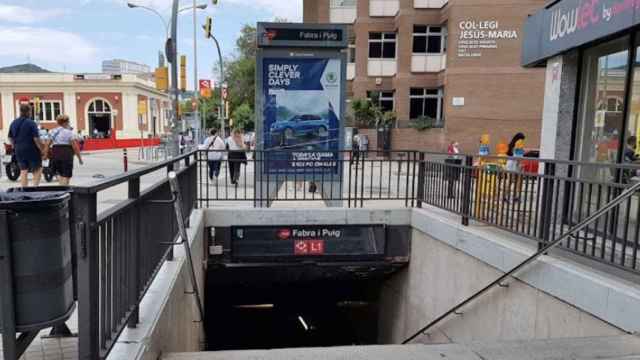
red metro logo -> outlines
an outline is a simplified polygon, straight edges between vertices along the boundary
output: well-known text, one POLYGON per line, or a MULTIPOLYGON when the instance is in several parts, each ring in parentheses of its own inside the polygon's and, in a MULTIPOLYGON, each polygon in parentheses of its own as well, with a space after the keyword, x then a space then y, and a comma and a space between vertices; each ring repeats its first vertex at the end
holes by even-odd
POLYGON ((276 234, 277 238, 281 240, 287 240, 291 238, 291 235, 292 233, 290 229, 279 229, 276 234))

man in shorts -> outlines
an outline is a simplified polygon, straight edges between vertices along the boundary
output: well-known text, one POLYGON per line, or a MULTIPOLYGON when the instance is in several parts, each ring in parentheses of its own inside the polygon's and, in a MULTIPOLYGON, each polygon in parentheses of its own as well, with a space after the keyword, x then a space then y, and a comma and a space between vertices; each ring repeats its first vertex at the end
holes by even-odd
POLYGON ((20 183, 22 187, 28 187, 28 173, 33 172, 33 186, 39 186, 42 173, 42 162, 43 152, 45 148, 40 138, 38 127, 32 117, 32 113, 30 105, 26 104, 20 104, 20 116, 11 123, 9 133, 9 138, 14 147, 17 160, 20 170, 20 183))

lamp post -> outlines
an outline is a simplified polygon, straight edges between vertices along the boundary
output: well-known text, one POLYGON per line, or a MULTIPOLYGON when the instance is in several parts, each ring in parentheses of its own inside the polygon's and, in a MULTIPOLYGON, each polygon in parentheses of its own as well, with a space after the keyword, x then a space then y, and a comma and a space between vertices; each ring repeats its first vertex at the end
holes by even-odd
MULTIPOLYGON (((158 11, 152 8, 130 2, 126 3, 129 8, 139 8, 147 10, 158 16, 161 20, 165 28, 166 47, 165 48, 166 56, 171 65, 171 79, 170 95, 173 106, 172 112, 173 122, 171 129, 172 133, 172 153, 177 154, 178 129, 177 124, 179 120, 179 101, 178 78, 177 47, 177 19, 179 13, 193 9, 194 13, 194 25, 196 20, 196 12, 198 9, 203 10, 207 8, 207 4, 196 5, 195 0, 193 6, 183 8, 179 8, 179 0, 173 0, 172 5, 171 20, 170 25, 158 11)), ((197 88, 197 60, 195 60, 195 82, 197 88)), ((194 60, 197 56, 196 49, 197 44, 194 37, 194 60)))

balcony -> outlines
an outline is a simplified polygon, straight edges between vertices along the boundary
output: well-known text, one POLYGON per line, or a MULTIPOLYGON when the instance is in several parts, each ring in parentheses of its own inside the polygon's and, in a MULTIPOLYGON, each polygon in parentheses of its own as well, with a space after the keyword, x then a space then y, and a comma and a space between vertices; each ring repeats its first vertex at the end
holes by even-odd
POLYGON ((374 17, 389 17, 396 16, 399 10, 399 0, 370 0, 369 5, 369 16, 374 17))
POLYGON ((330 23, 341 23, 352 24, 355 20, 357 16, 357 0, 331 0, 330 7, 330 23))
POLYGON ((347 80, 352 80, 355 78, 356 74, 356 63, 348 63, 347 66, 347 80))
POLYGON ((368 59, 368 76, 373 77, 387 77, 394 76, 397 72, 397 63, 396 59, 368 59))
POLYGON ((448 2, 448 0, 414 0, 414 8, 419 9, 439 9, 445 6, 448 2))
POLYGON ((411 70, 414 73, 420 73, 439 72, 446 69, 446 54, 415 54, 412 55, 411 70))

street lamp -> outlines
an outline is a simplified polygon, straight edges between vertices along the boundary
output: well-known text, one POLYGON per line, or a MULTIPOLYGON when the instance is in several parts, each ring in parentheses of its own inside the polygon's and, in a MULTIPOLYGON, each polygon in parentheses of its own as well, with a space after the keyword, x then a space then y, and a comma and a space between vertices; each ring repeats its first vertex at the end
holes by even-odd
MULTIPOLYGON (((197 47, 196 24, 196 10, 204 10, 209 6, 206 3, 197 5, 195 0, 194 0, 193 5, 179 9, 178 6, 178 0, 174 0, 172 7, 172 19, 171 21, 172 29, 170 29, 169 24, 161 14, 155 9, 145 6, 136 4, 131 2, 127 2, 127 6, 130 8, 139 8, 147 10, 158 16, 164 24, 166 30, 165 33, 166 34, 165 38, 167 41, 171 38, 170 32, 171 30, 174 34, 178 32, 175 28, 177 23, 177 15, 182 12, 193 10, 194 36, 194 91, 197 91, 198 86, 197 65, 197 47)), ((177 99, 173 99, 175 106, 179 106, 177 99)), ((198 119, 198 111, 196 107, 195 119, 198 119)), ((172 39, 174 49, 176 44, 176 39, 172 39)), ((174 54, 167 54, 167 56, 177 56, 174 50, 174 54)), ((174 72, 172 67, 172 77, 177 76, 174 72)), ((177 97, 177 91, 173 96, 177 97)))
MULTIPOLYGON (((153 13, 158 16, 161 20, 165 28, 166 39, 169 37, 169 25, 167 21, 160 12, 153 8, 142 5, 136 4, 128 1, 127 6, 130 8, 138 8, 147 10, 153 13)), ((208 4, 200 4, 179 9, 178 13, 187 11, 192 10, 205 10, 208 6, 208 4)))
POLYGON ((170 37, 169 36, 169 31, 170 31, 168 22, 165 19, 156 9, 142 5, 135 4, 131 2, 128 2, 127 5, 130 8, 139 8, 144 9, 153 13, 159 17, 163 24, 165 28, 165 40, 170 37))

